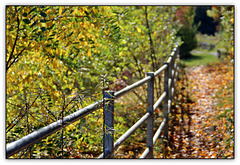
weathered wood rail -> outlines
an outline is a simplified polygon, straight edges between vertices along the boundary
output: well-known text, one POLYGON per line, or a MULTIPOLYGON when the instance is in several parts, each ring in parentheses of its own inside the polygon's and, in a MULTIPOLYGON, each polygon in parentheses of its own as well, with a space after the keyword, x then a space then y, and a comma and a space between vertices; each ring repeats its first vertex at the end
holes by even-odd
POLYGON ((103 101, 107 104, 103 107, 104 119, 103 132, 104 130, 103 143, 103 152, 98 158, 114 158, 114 151, 129 137, 147 120, 147 147, 143 153, 140 158, 153 158, 153 147, 160 135, 163 130, 164 137, 168 140, 168 120, 169 112, 171 112, 171 103, 173 98, 174 90, 174 86, 177 78, 179 66, 178 67, 177 61, 179 61, 179 50, 178 43, 176 43, 174 48, 164 65, 155 72, 149 72, 146 77, 139 81, 133 84, 126 87, 118 92, 108 91, 104 92, 104 99, 100 100, 69 115, 63 118, 63 120, 59 120, 51 124, 31 133, 20 139, 10 143, 6 147, 6 156, 7 158, 25 149, 54 133, 62 129, 62 122, 66 126, 71 124, 103 106, 103 101), (114 129, 113 125, 114 121, 114 100, 120 97, 138 87, 145 84, 147 82, 147 100, 148 106, 145 114, 129 129, 118 139, 114 143, 114 129), (164 71, 164 91, 154 104, 154 83, 155 77, 160 75, 164 71), (164 118, 154 135, 153 127, 154 121, 154 112, 156 109, 163 101, 164 118))

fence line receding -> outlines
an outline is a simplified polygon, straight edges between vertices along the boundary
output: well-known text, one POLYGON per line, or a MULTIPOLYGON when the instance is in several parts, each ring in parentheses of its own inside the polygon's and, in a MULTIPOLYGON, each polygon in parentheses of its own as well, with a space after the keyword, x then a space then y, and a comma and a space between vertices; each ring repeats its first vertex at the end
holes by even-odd
POLYGON ((141 158, 153 158, 153 147, 160 135, 163 130, 164 139, 168 140, 168 116, 171 111, 171 105, 173 97, 174 91, 174 86, 177 79, 179 67, 177 61, 179 61, 179 50, 178 43, 176 43, 174 48, 164 65, 155 72, 149 72, 146 77, 132 84, 117 92, 109 91, 105 91, 104 95, 104 99, 100 100, 73 113, 63 118, 63 120, 59 120, 27 135, 20 139, 10 143, 6 147, 6 157, 9 157, 25 149, 56 132, 62 129, 62 122, 65 126, 69 125, 91 113, 98 109, 102 108, 103 102, 108 103, 103 107, 104 119, 103 132, 104 130, 103 143, 103 152, 98 158, 114 158, 114 151, 129 137, 147 120, 147 147, 140 157, 141 158), (147 102, 148 106, 145 114, 130 128, 118 139, 114 143, 114 129, 113 125, 114 117, 114 100, 120 97, 138 87, 144 84, 147 83, 147 102), (164 72, 164 91, 154 104, 154 83, 155 77, 161 73, 164 72), (153 129, 154 121, 154 112, 159 106, 163 101, 163 112, 164 118, 154 135, 153 129))

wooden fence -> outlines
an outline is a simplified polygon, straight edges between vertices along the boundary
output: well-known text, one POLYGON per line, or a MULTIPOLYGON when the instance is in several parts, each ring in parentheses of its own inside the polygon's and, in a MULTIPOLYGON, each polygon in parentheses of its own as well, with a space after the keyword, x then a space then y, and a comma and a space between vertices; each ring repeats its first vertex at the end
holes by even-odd
POLYGON ((84 117, 90 113, 102 107, 104 102, 103 113, 104 118, 103 131, 104 134, 103 139, 103 152, 98 158, 114 158, 114 151, 132 134, 147 120, 147 129, 146 133, 147 139, 147 147, 143 153, 140 158, 153 158, 153 147, 161 133, 163 130, 164 137, 168 140, 168 117, 171 110, 171 105, 173 97, 175 83, 178 75, 178 71, 179 67, 177 61, 179 61, 179 50, 178 43, 176 43, 174 48, 164 65, 155 72, 149 72, 145 78, 133 84, 128 86, 121 90, 117 92, 111 91, 106 91, 104 94, 104 99, 98 101, 71 114, 67 116, 62 119, 29 134, 20 139, 10 143, 6 147, 6 156, 7 158, 11 156, 16 153, 25 149, 54 133, 62 129, 63 129, 63 124, 67 126, 84 117), (147 82, 147 102, 148 106, 145 114, 129 129, 118 139, 114 143, 114 100, 120 97, 138 87, 145 84, 147 82), (154 104, 154 83, 155 77, 159 76, 164 71, 164 91, 154 104), (163 101, 164 118, 154 135, 153 127, 154 123, 154 112, 156 109, 163 101))

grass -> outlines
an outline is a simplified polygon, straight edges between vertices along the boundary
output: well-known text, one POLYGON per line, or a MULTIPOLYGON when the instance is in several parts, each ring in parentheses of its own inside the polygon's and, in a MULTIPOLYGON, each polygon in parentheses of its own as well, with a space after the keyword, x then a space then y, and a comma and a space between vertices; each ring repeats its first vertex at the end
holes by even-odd
POLYGON ((201 52, 199 53, 192 53, 192 54, 189 58, 183 59, 182 60, 187 67, 191 67, 200 65, 204 65, 204 66, 208 64, 219 62, 219 59, 215 56, 209 53, 205 52, 201 52))
POLYGON ((204 35, 200 34, 197 34, 197 39, 199 43, 202 42, 204 42, 210 44, 216 44, 215 48, 211 50, 205 49, 200 48, 202 47, 198 47, 195 49, 195 53, 194 50, 191 54, 191 56, 185 59, 182 59, 182 62, 188 67, 198 66, 201 65, 206 66, 206 65, 219 62, 219 60, 215 55, 214 57, 213 53, 217 53, 217 49, 219 49, 220 48, 218 42, 219 44, 220 38, 219 34, 217 34, 214 36, 209 36, 205 34, 204 35))
POLYGON ((211 44, 216 44, 216 45, 220 42, 221 38, 221 36, 217 33, 216 32, 215 36, 211 36, 210 34, 210 36, 205 34, 197 34, 197 38, 198 42, 205 42, 211 44))
POLYGON ((210 44, 215 44, 214 50, 213 48, 212 50, 206 49, 202 49, 201 47, 197 47, 195 50, 206 52, 217 52, 218 48, 219 49, 222 51, 226 51, 222 44, 221 43, 222 38, 220 34, 219 33, 215 33, 215 36, 211 36, 210 34, 210 36, 205 34, 200 34, 200 33, 196 35, 198 43, 204 42, 210 44))

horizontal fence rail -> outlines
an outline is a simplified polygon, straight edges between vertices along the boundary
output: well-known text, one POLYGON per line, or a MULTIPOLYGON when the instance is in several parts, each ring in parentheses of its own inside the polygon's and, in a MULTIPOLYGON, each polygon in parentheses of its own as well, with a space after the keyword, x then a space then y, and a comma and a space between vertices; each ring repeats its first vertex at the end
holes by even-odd
MULTIPOLYGON (((162 67, 158 69, 155 73, 150 72, 147 77, 127 87, 120 91, 118 93, 122 95, 143 84, 152 80, 152 83, 148 83, 148 95, 151 95, 150 98, 154 98, 153 94, 154 92, 153 93, 154 86, 153 88, 154 77, 158 76, 161 72, 165 71, 165 75, 164 79, 165 81, 164 88, 165 90, 161 95, 154 105, 147 106, 152 108, 152 111, 147 111, 147 113, 140 119, 128 130, 118 139, 116 141, 112 150, 115 150, 129 137, 147 120, 150 120, 147 124, 147 147, 143 153, 140 158, 153 158, 153 146, 156 142, 162 131, 164 128, 164 135, 167 140, 168 138, 168 115, 171 110, 171 107, 172 97, 174 93, 174 84, 175 84, 178 73, 178 66, 175 62, 176 58, 180 59, 179 58, 179 48, 177 47, 176 46, 168 59, 162 67), (151 118, 153 111, 155 111, 158 106, 162 103, 163 100, 165 102, 164 109, 164 118, 156 132, 153 137, 153 118, 151 118), (150 87, 151 90, 149 90, 150 87)), ((112 152, 104 155, 103 153, 97 158, 112 158, 112 152)), ((150 103, 151 105, 151 102, 148 98, 148 104, 150 103)))
POLYGON ((30 146, 49 136, 54 133, 61 129, 62 129, 62 121, 64 124, 64 126, 70 125, 72 123, 84 117, 90 113, 102 107, 102 100, 96 102, 69 115, 63 118, 63 122, 62 120, 59 120, 51 124, 40 129, 29 134, 22 138, 7 145, 6 150, 7 157, 8 157, 30 146))
POLYGON ((149 72, 147 77, 134 83, 115 93, 111 91, 105 92, 104 99, 100 100, 77 111, 63 118, 63 120, 59 120, 51 124, 29 134, 20 139, 10 143, 6 147, 6 157, 9 157, 25 149, 47 137, 63 128, 63 123, 65 126, 69 125, 91 113, 98 109, 103 108, 104 118, 104 122, 103 129, 104 133, 103 148, 103 153, 97 158, 113 158, 115 150, 129 137, 147 120, 147 147, 143 153, 140 158, 153 158, 153 145, 155 144, 161 133, 163 130, 164 137, 168 140, 168 116, 171 111, 171 104, 174 92, 174 86, 176 82, 179 68, 176 62, 179 58, 179 50, 178 43, 176 43, 174 48, 168 59, 163 66, 159 68, 156 72, 149 72), (114 117, 113 113, 114 109, 114 100, 118 98, 140 86, 148 82, 147 95, 147 101, 148 103, 147 112, 129 129, 118 139, 114 142, 114 131, 113 125, 114 117), (155 103, 153 102, 154 94, 154 78, 164 71, 164 91, 155 103), (154 135, 153 134, 154 112, 159 106, 163 101, 164 103, 163 107, 164 113, 164 118, 159 127, 154 135), (103 102, 110 102, 107 106, 103 106, 103 102))

